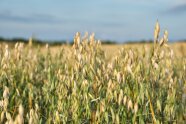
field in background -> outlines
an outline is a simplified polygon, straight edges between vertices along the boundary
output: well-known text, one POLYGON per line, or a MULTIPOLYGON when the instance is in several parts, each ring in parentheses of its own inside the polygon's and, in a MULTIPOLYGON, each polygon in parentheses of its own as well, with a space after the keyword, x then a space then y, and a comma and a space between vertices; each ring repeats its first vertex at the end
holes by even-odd
MULTIPOLYGON (((140 52, 142 48, 144 48, 148 51, 153 45, 153 43, 131 43, 119 44, 115 43, 117 44, 104 44, 103 43, 102 48, 106 53, 109 58, 110 58, 122 49, 122 48, 127 49, 138 49, 140 52)), ((182 41, 184 42, 179 42, 169 43, 169 47, 170 45, 171 49, 173 49, 176 54, 176 56, 181 57, 185 57, 186 55, 186 42, 182 41)), ((58 49, 64 48, 68 50, 73 45, 68 45, 64 44, 60 45, 58 42, 58 45, 49 45, 50 47, 50 49, 54 55, 55 54, 60 50, 58 49)), ((43 44, 39 43, 39 44, 36 43, 34 48, 32 49, 37 49, 39 47, 43 53, 46 53, 45 45, 48 43, 41 43, 43 44)), ((13 48, 15 44, 15 43, 3 41, 3 42, 0 43, 0 47, 4 48, 8 43, 9 47, 13 48)), ((24 44, 27 45, 26 41, 24 44)))
MULTIPOLYGON (((138 49, 136 50, 141 51, 144 47, 148 53, 149 49, 150 50, 153 45, 153 43, 134 43, 132 44, 112 44, 114 45, 110 44, 104 44, 102 45, 102 49, 106 52, 106 56, 107 54, 108 58, 110 58, 117 54, 122 48, 125 49, 138 49)), ((173 49, 177 57, 186 57, 186 42, 174 42, 176 43, 171 43, 169 44, 171 48, 172 49, 173 49)), ((60 50, 58 49, 62 48, 68 49, 72 46, 66 45, 60 45, 58 46, 51 46, 50 49, 54 55, 55 54, 60 50)), ((46 52, 45 45, 44 47, 43 45, 42 49, 45 54, 46 52)))

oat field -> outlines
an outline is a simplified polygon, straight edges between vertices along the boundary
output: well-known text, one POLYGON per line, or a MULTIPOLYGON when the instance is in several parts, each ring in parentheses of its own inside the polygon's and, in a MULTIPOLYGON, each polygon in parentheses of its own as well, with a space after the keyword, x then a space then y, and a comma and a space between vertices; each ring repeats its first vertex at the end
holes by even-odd
POLYGON ((151 123, 155 124, 166 123, 186 123, 186 43, 174 43, 170 44, 168 41, 168 33, 166 30, 162 38, 159 36, 160 30, 158 22, 155 27, 154 40, 154 44, 118 45, 101 45, 100 41, 95 39, 93 35, 81 37, 79 33, 75 34, 73 46, 64 46, 51 47, 47 45, 44 47, 35 47, 30 39, 29 44, 16 43, 14 47, 1 43, 0 50, 0 122, 10 124, 21 124, 25 123, 34 124, 53 123, 58 124, 64 123, 87 124, 109 123, 124 124, 138 123, 140 124, 151 123))

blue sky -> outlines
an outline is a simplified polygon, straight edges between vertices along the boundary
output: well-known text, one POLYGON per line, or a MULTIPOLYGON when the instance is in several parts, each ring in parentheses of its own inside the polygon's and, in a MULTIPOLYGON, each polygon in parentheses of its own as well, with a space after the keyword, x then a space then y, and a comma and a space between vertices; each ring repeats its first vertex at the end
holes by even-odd
POLYGON ((149 0, 0 0, 0 36, 7 38, 18 37, 22 37, 27 38, 33 35, 38 38, 44 40, 72 40, 76 32, 81 32, 82 34, 86 31, 90 33, 95 32, 97 39, 106 40, 106 39, 111 40, 119 41, 119 42, 131 40, 148 40, 153 38, 153 32, 155 23, 158 18, 162 31, 166 28, 169 32, 169 40, 175 40, 186 39, 186 0, 154 0, 153 2, 149 0))

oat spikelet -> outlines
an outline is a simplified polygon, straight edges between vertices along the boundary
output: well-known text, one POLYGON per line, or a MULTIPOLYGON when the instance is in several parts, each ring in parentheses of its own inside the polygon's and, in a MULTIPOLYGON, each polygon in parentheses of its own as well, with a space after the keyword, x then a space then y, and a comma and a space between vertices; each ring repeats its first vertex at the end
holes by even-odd
POLYGON ((9 97, 9 88, 5 86, 4 92, 3 93, 3 97, 4 99, 9 97))
POLYGON ((118 103, 120 106, 121 102, 122 98, 123 100, 123 90, 121 88, 120 93, 118 99, 118 103))
POLYGON ((24 109, 22 105, 19 105, 19 113, 22 117, 24 113, 24 109))
POLYGON ((24 109, 22 105, 23 104, 19 105, 19 112, 15 120, 15 123, 18 124, 24 124, 24 120, 23 116, 24 112, 24 109))
POLYGON ((74 42, 73 47, 77 49, 79 47, 81 39, 80 38, 81 36, 79 32, 77 32, 74 38, 74 42))
POLYGON ((134 113, 136 114, 138 110, 138 105, 139 104, 135 103, 134 108, 134 113))
POLYGON ((154 43, 157 44, 159 36, 160 28, 160 26, 158 20, 157 21, 155 26, 154 35, 154 43))
POLYGON ((166 29, 164 32, 164 37, 163 37, 166 43, 168 42, 168 31, 166 29))
POLYGON ((163 45, 165 41, 164 38, 161 38, 160 42, 160 46, 164 46, 163 45))
POLYGON ((10 54, 8 45, 6 45, 5 48, 4 58, 5 60, 9 59, 10 54))
POLYGON ((123 99, 123 104, 126 105, 127 100, 127 96, 125 95, 123 99))
POLYGON ((133 105, 132 101, 130 99, 128 102, 128 107, 127 105, 128 109, 128 110, 132 109, 133 105))

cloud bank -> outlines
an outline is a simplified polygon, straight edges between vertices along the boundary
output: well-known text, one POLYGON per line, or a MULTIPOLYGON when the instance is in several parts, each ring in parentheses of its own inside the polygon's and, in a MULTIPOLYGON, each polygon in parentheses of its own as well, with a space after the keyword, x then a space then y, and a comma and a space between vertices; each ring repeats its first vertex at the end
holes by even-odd
POLYGON ((49 24, 54 23, 61 23, 64 22, 60 19, 52 15, 46 14, 36 14, 24 15, 20 15, 14 14, 10 12, 1 12, 0 15, 0 21, 6 21, 13 22, 28 23, 45 23, 49 24))
POLYGON ((181 4, 183 5, 178 5, 174 7, 172 7, 171 10, 170 8, 168 12, 174 14, 181 14, 186 12, 186 4, 181 4))

